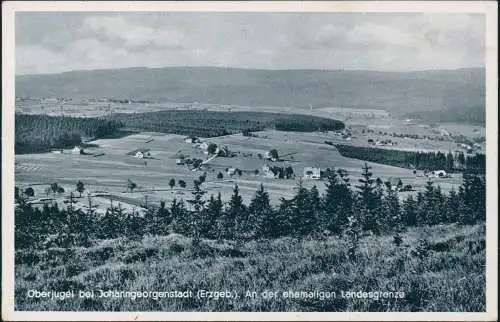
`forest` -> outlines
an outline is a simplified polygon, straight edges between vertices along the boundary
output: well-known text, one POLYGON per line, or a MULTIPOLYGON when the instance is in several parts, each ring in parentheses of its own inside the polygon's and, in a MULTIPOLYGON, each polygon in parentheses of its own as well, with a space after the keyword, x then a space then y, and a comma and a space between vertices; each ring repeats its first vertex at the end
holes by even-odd
POLYGON ((486 189, 484 176, 464 173, 463 182, 458 191, 453 190, 446 195, 429 180, 424 191, 400 201, 397 189, 393 189, 390 183, 374 178, 369 166, 365 164, 361 178, 355 185, 351 184, 347 172, 341 169, 328 171, 327 191, 321 197, 316 186, 307 190, 300 182, 295 197, 289 200, 283 199, 277 208, 270 204, 269 196, 262 185, 256 192, 249 205, 244 204, 236 184, 229 202, 222 202, 220 194, 206 200, 202 182, 196 179, 190 200, 173 200, 169 206, 162 202, 159 207, 150 207, 144 218, 134 213, 126 213, 118 206, 111 206, 103 216, 94 215, 91 204, 87 213, 72 208, 72 203, 65 209, 60 209, 55 205, 46 205, 41 209, 30 206, 24 193, 16 189, 15 230, 15 249, 57 247, 88 246, 94 239, 108 239, 126 236, 141 238, 145 235, 164 235, 176 233, 191 237, 197 243, 201 238, 221 240, 240 240, 271 239, 283 237, 304 238, 308 237, 317 238, 322 235, 347 235, 352 243, 348 251, 355 254, 359 237, 367 232, 377 235, 391 235, 397 244, 401 234, 409 227, 455 223, 472 225, 486 220, 486 189))
POLYGON ((343 129, 345 124, 339 121, 325 118, 302 115, 295 115, 272 113, 238 112, 186 111, 159 111, 161 112, 138 113, 127 113, 98 118, 85 118, 58 116, 15 114, 15 154, 48 152, 53 149, 60 149, 71 148, 82 143, 82 137, 92 137, 96 139, 117 136, 121 133, 149 131, 204 137, 212 137, 240 133, 248 133, 265 129, 278 129, 282 131, 300 131, 304 132, 334 130, 343 129))
POLYGON ((457 154, 437 152, 405 151, 399 150, 357 146, 338 144, 334 144, 340 154, 345 157, 354 158, 362 160, 395 166, 420 170, 427 170, 431 171, 438 170, 445 170, 448 172, 467 172, 484 174, 486 170, 486 158, 485 154, 466 155, 462 152, 457 154))
POLYGON ((15 114, 15 154, 48 152, 52 149, 58 149, 71 148, 82 143, 82 137, 87 137, 102 138, 110 135, 114 135, 123 125, 116 121, 97 118, 79 118, 59 116, 35 115, 15 114))

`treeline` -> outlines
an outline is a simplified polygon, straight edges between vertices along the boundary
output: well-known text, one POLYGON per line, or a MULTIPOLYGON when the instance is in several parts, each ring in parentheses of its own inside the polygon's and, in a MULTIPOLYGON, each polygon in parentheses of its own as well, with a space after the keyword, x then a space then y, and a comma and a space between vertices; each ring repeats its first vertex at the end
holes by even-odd
POLYGON ((286 131, 317 131, 336 130, 344 128, 344 124, 339 121, 314 116, 256 112, 233 112, 191 111, 186 110, 182 111, 164 111, 145 113, 132 113, 116 114, 110 117, 98 118, 83 118, 59 116, 15 114, 15 153, 29 153, 46 152, 56 148, 69 148, 81 143, 81 138, 85 136, 99 138, 116 135, 123 128, 134 131, 152 131, 204 137, 212 137, 238 133, 247 133, 271 128, 286 131))
POLYGON ((486 113, 485 104, 480 105, 468 106, 469 105, 459 106, 443 110, 424 111, 418 112, 413 112, 402 115, 407 118, 412 118, 433 123, 438 122, 449 122, 464 123, 482 125, 486 124, 486 113))
POLYGON ((310 132, 314 131, 337 130, 344 128, 344 123, 340 121, 319 117, 295 114, 288 114, 257 112, 224 112, 193 110, 170 110, 168 111, 162 111, 143 113, 125 113, 113 115, 113 119, 124 123, 126 127, 132 130, 143 131, 151 131, 203 137, 211 137, 220 136, 238 133, 249 133, 254 131, 258 131, 270 128, 286 131, 303 131, 310 132))
POLYGON ((276 130, 285 131, 308 132, 319 131, 331 131, 340 130, 344 129, 344 125, 341 121, 330 119, 325 118, 313 117, 305 115, 293 115, 295 116, 292 118, 277 119, 274 123, 276 130))
POLYGON ((249 240, 264 238, 278 238, 283 236, 319 238, 328 234, 347 235, 352 242, 352 251, 355 251, 358 238, 362 233, 393 234, 396 242, 406 227, 448 223, 473 224, 486 218, 486 191, 484 175, 464 174, 462 184, 457 191, 453 190, 448 194, 444 194, 439 187, 428 182, 424 191, 401 201, 397 189, 393 189, 390 183, 374 178, 369 166, 364 165, 362 177, 356 185, 352 185, 345 170, 330 170, 325 193, 320 195, 316 186, 307 190, 300 182, 295 196, 289 200, 282 198, 279 207, 272 207, 268 194, 262 184, 248 205, 244 204, 236 184, 229 202, 222 202, 220 194, 206 201, 201 181, 195 181, 190 200, 174 200, 167 206, 164 201, 156 209, 149 209, 145 217, 125 212, 118 206, 111 206, 104 215, 95 215, 90 197, 88 212, 73 209, 72 202, 67 209, 60 209, 55 205, 46 205, 41 209, 34 208, 28 204, 22 194, 16 197, 18 205, 15 210, 15 249, 30 247, 67 247, 77 245, 89 245, 93 239, 104 239, 120 237, 141 238, 144 234, 165 235, 173 232, 193 237, 194 242, 204 238, 214 239, 249 240))
POLYGON ((438 170, 446 170, 447 172, 460 171, 475 173, 485 173, 486 165, 486 157, 484 154, 466 155, 462 152, 457 154, 437 152, 403 151, 399 150, 356 146, 339 144, 334 144, 341 155, 346 157, 395 166, 409 168, 413 168, 419 170, 427 170, 431 171, 438 170))
POLYGON ((94 118, 82 118, 59 116, 37 115, 16 114, 15 119, 15 154, 45 152, 56 149, 70 148, 81 143, 83 137, 93 137, 98 138, 112 135, 123 126, 120 122, 109 120, 94 118))

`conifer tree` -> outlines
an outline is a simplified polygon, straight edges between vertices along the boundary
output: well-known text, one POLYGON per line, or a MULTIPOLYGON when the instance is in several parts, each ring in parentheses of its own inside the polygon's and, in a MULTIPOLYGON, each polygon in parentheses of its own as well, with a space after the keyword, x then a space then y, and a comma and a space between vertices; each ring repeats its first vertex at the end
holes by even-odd
POLYGON ((233 193, 227 210, 224 215, 223 221, 223 225, 225 238, 232 239, 238 239, 243 237, 241 234, 244 232, 242 231, 246 224, 246 210, 241 196, 239 193, 239 189, 237 183, 233 189, 233 193))
POLYGON ((207 192, 201 189, 201 182, 195 180, 192 192, 192 199, 186 201, 193 207, 193 211, 191 211, 190 222, 189 227, 190 225, 190 231, 192 235, 195 239, 201 238, 201 231, 203 224, 203 220, 205 209, 205 201, 203 197, 207 192))
MULTIPOLYGON (((364 218, 359 218, 363 224, 363 230, 370 230, 376 234, 380 233, 379 213, 380 209, 380 194, 379 189, 375 186, 372 172, 370 171, 371 167, 370 168, 366 162, 362 170, 362 178, 358 180, 361 184, 357 185, 359 198, 361 202, 359 206, 366 211, 363 211, 365 215, 364 218)), ((380 179, 379 182, 378 186, 380 186, 380 179)))
POLYGON ((360 218, 367 218, 367 208, 363 205, 362 200, 358 198, 353 205, 357 210, 357 212, 353 212, 351 216, 348 217, 348 222, 346 228, 343 233, 345 239, 347 239, 348 249, 348 253, 347 251, 348 258, 352 260, 356 258, 357 252, 359 245, 359 240, 361 236, 363 223, 361 222, 360 218))
POLYGON ((448 223, 452 223, 457 222, 459 221, 459 217, 460 205, 461 201, 458 194, 454 188, 453 187, 446 199, 446 212, 445 221, 448 223))
POLYGON ((311 203, 314 220, 316 227, 315 227, 318 231, 322 231, 324 228, 324 222, 323 205, 318 189, 316 185, 314 185, 311 189, 309 194, 310 196, 311 203))
POLYGON ((340 190, 341 184, 337 175, 334 170, 327 169, 328 181, 325 185, 326 185, 326 193, 324 199, 325 218, 321 221, 325 228, 334 233, 340 233, 341 229, 341 223, 338 222, 338 218, 340 213, 340 205, 342 196, 340 190))
POLYGON ((450 172, 453 171, 454 161, 454 157, 452 153, 451 152, 447 152, 449 153, 446 156, 446 168, 445 166, 446 171, 450 172))
POLYGON ((402 224, 402 219, 401 208, 397 191, 393 190, 390 182, 386 182, 386 192, 385 197, 382 202, 382 209, 383 209, 381 221, 384 225, 384 231, 394 231, 401 232, 403 223, 402 224))
POLYGON ((259 188, 256 192, 254 197, 251 201, 249 206, 248 217, 248 226, 247 228, 250 232, 250 236, 255 237, 260 237, 265 235, 265 230, 268 225, 273 225, 272 221, 273 217, 273 209, 270 203, 269 195, 265 190, 262 183, 259 188))
POLYGON ((172 228, 175 233, 187 235, 190 233, 190 217, 183 200, 178 201, 174 198, 171 203, 170 208, 170 212, 172 220, 172 228))
POLYGON ((460 223, 465 224, 472 224, 479 220, 484 221, 486 218, 486 189, 484 176, 480 175, 476 175, 469 173, 464 173, 462 185, 459 188, 459 195, 462 202, 460 213, 460 223))
POLYGON ((219 230, 219 222, 222 217, 223 213, 223 203, 221 199, 221 195, 219 191, 216 199, 212 194, 208 202, 203 222, 202 227, 201 235, 207 238, 215 239, 220 237, 219 230))
MULTIPOLYGON (((416 201, 416 225, 418 226, 422 226, 426 224, 427 222, 427 214, 424 202, 426 198, 425 198, 423 193, 420 190, 417 194, 416 201)), ((432 189, 432 184, 431 186, 426 188, 427 189, 432 189)))
POLYGON ((276 237, 287 236, 294 234, 293 227, 294 219, 294 200, 287 200, 284 198, 280 198, 280 205, 278 210, 274 219, 273 233, 273 237, 278 238, 276 237))
POLYGON ((404 222, 406 226, 408 226, 412 227, 417 225, 417 203, 415 200, 412 195, 409 195, 403 204, 403 216, 404 214, 403 222, 404 222))
POLYGON ((313 229, 317 228, 315 215, 314 210, 308 190, 302 186, 302 181, 300 180, 296 196, 292 199, 293 203, 292 220, 291 219, 292 230, 295 236, 300 238, 308 235, 312 233, 313 229))

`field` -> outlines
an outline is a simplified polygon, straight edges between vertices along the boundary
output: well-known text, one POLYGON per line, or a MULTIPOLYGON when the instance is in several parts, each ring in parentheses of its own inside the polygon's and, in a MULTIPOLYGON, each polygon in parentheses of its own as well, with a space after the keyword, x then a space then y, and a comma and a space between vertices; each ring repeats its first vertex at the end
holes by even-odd
MULTIPOLYGON (((15 304, 17 310, 156 311, 276 311, 327 312, 350 311, 485 311, 485 223, 461 224, 448 223, 429 226, 409 227, 400 234, 375 235, 368 231, 362 232, 354 257, 351 252, 353 240, 345 230, 341 235, 322 233, 291 238, 281 235, 268 239, 236 240, 202 236, 200 244, 190 237, 171 232, 155 233, 148 232, 135 236, 124 233, 119 238, 102 240, 102 235, 91 238, 89 247, 73 246, 17 249, 15 256, 15 304), (98 298, 102 291, 191 291, 194 296, 187 298, 134 299, 106 297, 98 298), (61 291, 94 291, 95 297, 54 300, 28 298, 28 290, 49 290, 61 291), (228 292, 237 298, 208 299, 196 296, 200 290, 228 292), (380 292, 392 292, 399 298, 359 299, 345 296, 346 292, 382 296, 380 292), (312 297, 283 297, 288 292, 314 292, 312 297), (267 291, 277 292, 273 299, 262 296, 267 291), (402 236, 402 243, 396 242, 398 236, 402 236)), ((296 195, 300 181, 306 189, 316 185, 321 195, 325 194, 325 180, 302 179, 305 167, 346 169, 352 186, 359 184, 364 161, 343 157, 333 144, 368 146, 368 139, 379 140, 396 139, 399 145, 386 147, 392 149, 448 152, 458 149, 453 135, 464 134, 471 139, 484 135, 484 128, 468 126, 412 124, 394 118, 385 111, 333 108, 320 108, 310 111, 297 109, 301 113, 341 120, 352 136, 348 139, 337 131, 294 132, 271 129, 206 138, 197 143, 187 143, 185 135, 153 132, 145 132, 87 142, 83 153, 70 149, 34 154, 21 154, 15 156, 15 183, 22 190, 32 186, 35 194, 27 200, 37 207, 55 202, 61 207, 66 207, 71 192, 75 195, 77 209, 89 210, 90 200, 99 218, 111 206, 119 204, 126 212, 134 211, 144 216, 147 207, 176 199, 192 200, 193 180, 206 176, 201 188, 207 192, 205 199, 220 192, 223 202, 230 201, 236 183, 244 203, 248 205, 262 183, 275 209, 282 198, 291 199, 296 195), (269 178, 264 175, 265 165, 293 168, 294 179, 269 178), (229 157, 210 157, 202 148, 201 142, 228 148, 229 157), (432 137, 437 139, 393 138, 392 132, 432 137), (178 163, 194 159, 204 160, 201 169, 178 163), (47 189, 54 182, 65 188, 63 193, 54 193, 47 189), (274 161, 266 159, 265 155, 275 148, 280 158, 274 161), (133 155, 137 149, 148 149, 143 159, 133 155), (85 190, 81 195, 75 190, 79 181, 84 182, 85 190), (452 134, 443 138, 442 127, 452 134), (138 186, 129 190, 129 180, 138 186), (230 169, 242 170, 230 175, 230 169)), ((413 190, 399 193, 400 200, 424 190, 428 178, 420 171, 368 162, 374 175, 395 185, 399 179, 413 190)), ((445 194, 462 185, 462 174, 453 172, 450 177, 433 179, 445 194)), ((90 103, 88 109, 74 108, 74 116, 103 116, 110 111, 95 109, 97 103, 90 103)), ((237 111, 290 113, 291 109, 276 109, 237 107, 237 111)), ((147 105, 121 104, 121 113, 146 110, 147 105)), ((227 106, 209 105, 206 110, 226 110, 227 106)), ((171 104, 167 109, 186 109, 186 106, 171 104)), ((203 110, 200 104, 193 104, 192 109, 203 110)), ((159 105, 146 111, 166 109, 159 105)), ((56 107, 48 114, 60 115, 56 107)), ((64 115, 71 113, 65 106, 64 115)), ((132 116, 140 121, 140 114, 132 116)))
MULTIPOLYGON (((138 208, 145 201, 156 204, 161 200, 170 201, 174 198, 188 199, 194 180, 207 171, 207 177, 203 187, 208 191, 207 197, 220 191, 223 199, 228 201, 234 185, 238 184, 244 200, 248 203, 261 182, 269 192, 272 202, 277 203, 281 197, 290 198, 294 195, 299 178, 303 176, 303 169, 307 166, 319 167, 323 169, 335 167, 347 170, 352 178, 353 184, 360 176, 363 161, 342 157, 334 147, 322 143, 325 138, 335 138, 332 134, 266 131, 254 133, 258 137, 247 137, 240 135, 230 135, 206 140, 221 146, 226 146, 237 155, 230 158, 218 157, 207 163, 202 171, 192 171, 187 165, 177 165, 176 160, 181 157, 207 159, 207 155, 193 145, 184 142, 184 136, 172 134, 148 133, 137 134, 117 139, 103 139, 92 142, 96 147, 85 149, 88 155, 72 154, 70 149, 59 153, 29 154, 16 156, 15 176, 16 184, 23 189, 31 185, 35 191, 35 198, 51 198, 52 194, 46 195, 44 191, 51 183, 56 182, 64 188, 66 193, 55 198, 60 202, 75 190, 77 182, 81 180, 86 186, 85 194, 90 193, 97 198, 94 201, 102 212, 110 205, 110 199, 121 202, 125 208, 138 208), (265 164, 292 167, 297 179, 271 179, 263 177, 262 168, 265 164), (286 161, 278 162, 267 161, 258 157, 275 147, 286 161), (150 148, 151 158, 139 159, 126 153, 139 148, 150 148), (173 189, 168 186, 170 179, 183 180, 188 184, 184 189, 177 184, 173 189), (237 168, 242 170, 242 175, 227 176, 227 168, 237 168), (132 192, 126 190, 128 178, 138 185, 132 192), (224 179, 216 178, 219 172, 223 173, 224 179), (259 170, 259 174, 255 174, 255 170, 259 170)), ((371 163, 373 174, 385 180, 402 180, 405 185, 410 184, 417 190, 422 188, 427 180, 420 172, 416 176, 408 169, 388 166, 371 163)), ((452 178, 440 179, 439 183, 445 192, 460 184, 461 178, 460 174, 454 174, 452 178)), ((324 189, 324 184, 317 180, 304 180, 304 186, 309 188, 316 184, 321 193, 324 189)), ((81 207, 87 203, 86 199, 81 199, 81 207)))
POLYGON ((189 238, 174 234, 153 237, 147 236, 137 242, 125 238, 95 241, 95 245, 88 248, 51 248, 42 251, 26 250, 16 252, 16 278, 15 304, 16 310, 42 311, 92 310, 115 311, 291 311, 299 312, 378 311, 478 312, 485 311, 485 225, 479 224, 474 226, 449 225, 409 229, 403 236, 403 244, 395 247, 391 236, 380 237, 366 236, 360 240, 359 253, 355 258, 347 258, 346 240, 333 237, 322 240, 300 240, 284 238, 271 241, 253 241, 238 245, 229 241, 219 242, 202 239, 201 250, 194 253, 189 238), (155 291, 191 291, 194 296, 187 298, 134 298, 99 298, 100 290, 155 291), (28 290, 75 291, 75 297, 63 300, 27 298, 28 290), (388 298, 346 298, 342 292, 395 292, 388 298), (198 290, 231 291, 234 298, 197 298, 198 290), (283 292, 323 292, 323 297, 284 298, 283 292), (78 298, 79 291, 94 291, 95 298, 78 298), (277 292, 275 298, 264 298, 265 290, 277 292), (245 297, 247 291, 256 292, 256 297, 245 297))

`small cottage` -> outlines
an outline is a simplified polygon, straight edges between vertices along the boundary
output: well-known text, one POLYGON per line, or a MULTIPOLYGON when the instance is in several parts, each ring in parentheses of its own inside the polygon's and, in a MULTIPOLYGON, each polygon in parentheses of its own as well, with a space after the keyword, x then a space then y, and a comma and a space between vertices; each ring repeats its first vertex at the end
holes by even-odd
POLYGON ((321 177, 321 172, 320 168, 309 167, 305 167, 304 170, 304 174, 303 178, 306 179, 320 179, 321 177))
POLYGON ((79 147, 80 146, 75 146, 72 150, 72 154, 83 154, 83 148, 79 147))
POLYGON ((205 151, 207 150, 209 145, 207 144, 209 143, 204 142, 200 144, 199 147, 201 149, 205 151))

